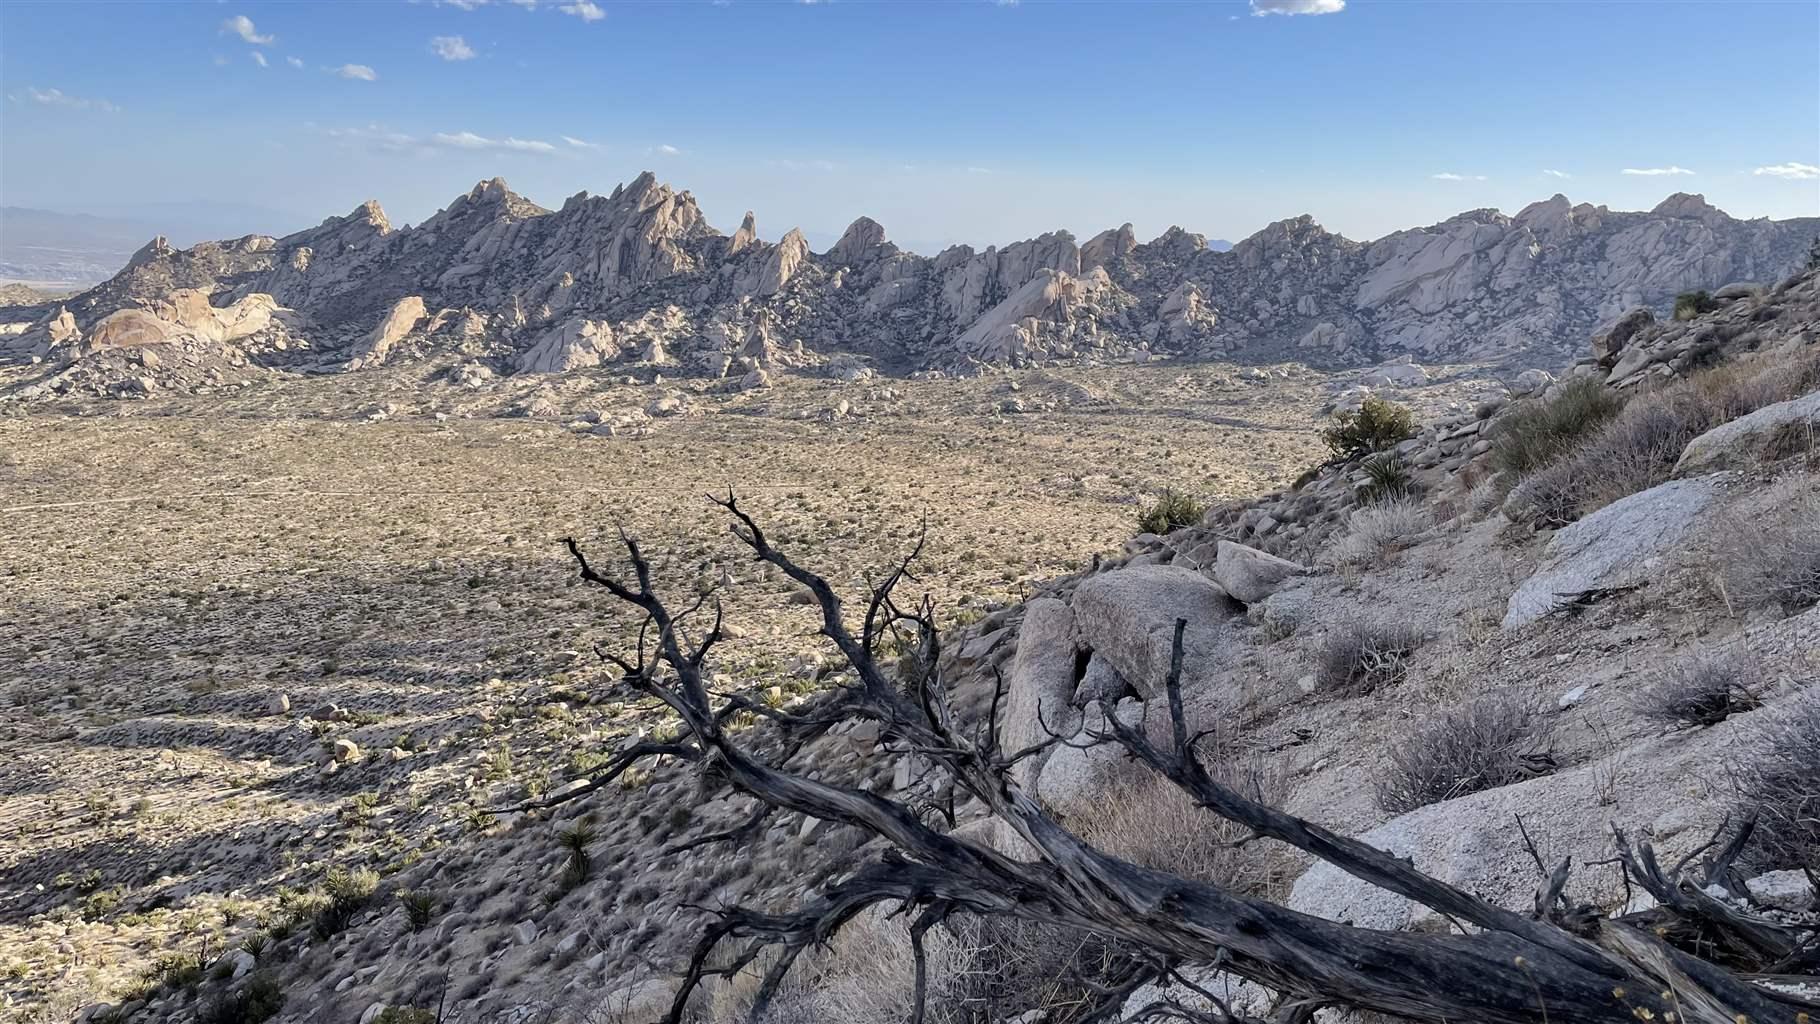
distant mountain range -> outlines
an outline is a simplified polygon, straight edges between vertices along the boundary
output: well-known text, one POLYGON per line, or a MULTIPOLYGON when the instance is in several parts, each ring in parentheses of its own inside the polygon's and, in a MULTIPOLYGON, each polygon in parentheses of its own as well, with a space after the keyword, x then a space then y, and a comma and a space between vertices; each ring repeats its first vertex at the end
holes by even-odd
POLYGON ((482 182, 418 226, 394 229, 376 202, 286 237, 251 236, 181 249, 161 238, 140 248, 115 277, 71 300, 55 340, 47 323, 10 340, 6 352, 84 351, 109 315, 135 310, 134 330, 101 332, 115 344, 196 333, 225 344, 262 332, 301 336, 308 344, 271 346, 253 360, 348 369, 450 349, 508 372, 556 372, 623 361, 663 363, 713 375, 774 366, 815 367, 838 353, 890 372, 1165 356, 1302 359, 1356 365, 1405 354, 1426 361, 1508 359, 1554 365, 1599 323, 1639 304, 1666 308, 1678 292, 1783 277, 1800 266, 1820 219, 1738 221, 1694 195, 1674 194, 1648 212, 1619 212, 1553 195, 1510 216, 1485 208, 1364 244, 1327 231, 1306 215, 1274 223, 1226 250, 1179 227, 1140 243, 1127 223, 1081 242, 1064 230, 985 250, 956 245, 929 257, 902 251, 870 217, 857 220, 826 251, 814 252, 799 229, 765 242, 750 212, 730 235, 709 226, 693 197, 645 174, 602 197, 579 193, 551 211, 511 191, 501 178, 482 182))
POLYGON ((186 246, 200 240, 238 235, 298 222, 274 211, 258 207, 199 202, 142 204, 117 214, 95 212, 74 213, 0 205, 0 281, 86 286, 103 281, 118 271, 133 251, 160 233, 186 246))

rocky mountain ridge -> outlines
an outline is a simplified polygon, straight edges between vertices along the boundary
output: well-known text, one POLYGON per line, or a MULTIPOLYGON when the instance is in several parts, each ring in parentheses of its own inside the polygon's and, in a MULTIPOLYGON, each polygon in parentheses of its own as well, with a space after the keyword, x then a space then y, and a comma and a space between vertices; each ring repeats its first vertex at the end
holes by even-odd
POLYGON ((415 352, 451 351, 509 372, 559 372, 617 362, 645 362, 721 377, 820 364, 841 354, 890 372, 1173 357, 1253 359, 1288 355, 1313 363, 1364 365, 1401 355, 1439 361, 1502 361, 1551 364, 1594 327, 1636 306, 1666 306, 1677 293, 1746 280, 1775 281, 1799 266, 1820 219, 1738 221, 1694 195, 1675 194, 1647 213, 1619 212, 1554 196, 1510 216, 1486 208, 1363 244, 1327 231, 1306 215, 1277 222, 1223 252, 1181 227, 1140 243, 1128 223, 1079 242, 1065 230, 979 252, 963 244, 928 258, 898 249, 879 222, 861 216, 826 253, 814 253, 799 229, 764 242, 751 212, 730 236, 709 225, 691 193, 662 184, 649 171, 603 197, 579 193, 550 211, 516 194, 499 178, 480 183, 420 225, 395 229, 375 201, 286 238, 251 236, 178 250, 157 238, 138 251, 119 274, 0 340, 0 359, 68 364, 121 345, 206 343, 225 364, 314 371, 358 369, 415 352), (177 306, 196 316, 163 316, 177 306))

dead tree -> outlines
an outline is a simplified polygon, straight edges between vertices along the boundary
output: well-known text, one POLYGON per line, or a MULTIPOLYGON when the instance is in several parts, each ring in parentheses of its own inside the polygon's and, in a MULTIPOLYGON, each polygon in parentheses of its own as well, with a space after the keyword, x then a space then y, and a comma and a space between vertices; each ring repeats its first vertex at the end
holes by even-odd
MULTIPOLYGON (((773 950, 752 1013, 759 1019, 800 954, 825 942, 864 909, 890 903, 905 911, 916 969, 915 1024, 925 1016, 924 935, 955 913, 1014 918, 1107 938, 1137 952, 1138 969, 1109 994, 1118 1001, 1145 980, 1175 980, 1192 989, 1181 968, 1206 964, 1285 994, 1280 1020, 1306 1019, 1318 1006, 1354 1007, 1437 1024, 1614 1024, 1643 1021, 1725 1024, 1820 1021, 1820 1004, 1754 984, 1751 973, 1814 962, 1813 940, 1709 898, 1688 861, 1664 870, 1648 846, 1620 841, 1624 870, 1662 904, 1644 918, 1615 920, 1563 897, 1571 865, 1563 863, 1542 878, 1532 914, 1507 910, 1421 872, 1405 860, 1248 798, 1217 780, 1200 759, 1186 723, 1180 681, 1183 623, 1178 622, 1166 694, 1171 736, 1161 744, 1109 713, 1096 742, 1114 743, 1188 794, 1202 808, 1441 914, 1459 925, 1458 934, 1417 934, 1356 928, 1213 885, 1144 868, 1103 853, 1068 830, 1010 781, 1009 766, 1034 752, 1000 750, 991 720, 969 731, 953 713, 941 668, 940 637, 931 603, 900 606, 894 591, 908 577, 915 550, 874 586, 854 620, 830 583, 778 550, 732 494, 717 500, 746 547, 812 593, 821 615, 821 633, 845 660, 854 680, 790 712, 709 690, 703 669, 722 632, 718 603, 705 630, 684 627, 706 611, 705 598, 675 613, 659 594, 637 540, 621 533, 630 575, 600 569, 573 540, 564 541, 585 580, 639 610, 645 619, 633 654, 599 653, 622 671, 628 685, 667 704, 683 722, 675 741, 633 746, 596 776, 601 784, 644 757, 672 756, 714 771, 760 805, 753 820, 697 843, 750 836, 772 813, 791 812, 851 826, 883 841, 884 852, 845 879, 810 894, 796 911, 779 915, 742 907, 720 911, 696 946, 665 1024, 681 1024, 690 996, 706 976, 752 969, 762 951, 773 950), (932 826, 909 804, 790 770, 790 755, 804 743, 849 719, 877 723, 881 743, 900 756, 919 756, 982 804, 1034 852, 1024 861, 932 826), (783 733, 783 755, 761 758, 727 724, 741 712, 763 717, 783 733), (887 670, 879 644, 893 632, 912 640, 909 677, 887 670)), ((1228 1019, 1164 1000, 1139 1015, 1144 1019, 1228 1019)))

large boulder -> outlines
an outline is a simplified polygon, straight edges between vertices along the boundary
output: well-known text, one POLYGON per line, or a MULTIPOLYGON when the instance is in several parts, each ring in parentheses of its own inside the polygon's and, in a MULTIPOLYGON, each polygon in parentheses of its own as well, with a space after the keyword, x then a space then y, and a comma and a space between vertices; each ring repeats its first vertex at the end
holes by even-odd
POLYGON ((418 296, 409 296, 396 301, 387 314, 361 342, 349 364, 349 369, 378 365, 385 361, 394 345, 427 319, 427 311, 423 299, 418 296))
MULTIPOLYGON (((1595 764, 1418 808, 1357 836, 1362 842, 1412 861, 1415 868, 1512 911, 1528 910, 1540 879, 1516 823, 1519 818, 1550 867, 1569 855, 1575 860, 1567 894, 1575 901, 1614 907, 1624 902, 1624 887, 1615 874, 1581 867, 1611 856, 1612 826, 1622 827, 1633 840, 1649 840, 1667 864, 1704 842, 1724 816, 1731 796, 1723 768, 1729 752, 1751 726, 1748 715, 1736 717, 1710 729, 1652 739, 1595 764)), ((1362 927, 1383 930, 1445 930, 1449 924, 1429 910, 1324 863, 1316 863, 1295 882, 1287 904, 1291 909, 1362 927)))
MULTIPOLYGON (((1072 706, 1076 677, 1077 653, 1075 616, 1067 604, 1054 598, 1036 598, 1027 604, 1007 682, 1006 702, 999 730, 1002 749, 1014 753, 1048 740, 1053 730, 1068 736, 1079 723, 1079 716, 1072 706)), ((1042 758, 1027 758, 1013 767, 1013 780, 1030 792, 1042 758)))
POLYGON ((1809 442, 1820 429, 1820 390, 1799 398, 1768 406, 1705 432, 1686 445, 1675 467, 1675 476, 1687 476, 1708 473, 1761 459, 1779 443, 1790 441, 1809 442))
POLYGON ((1262 601, 1276 591, 1285 581, 1309 571, 1303 565, 1232 541, 1220 540, 1217 546, 1214 578, 1230 597, 1248 605, 1262 601))
POLYGON ((1664 559, 1689 534, 1724 490, 1725 474, 1674 481, 1626 497, 1562 529, 1547 543, 1541 566, 1512 594, 1502 628, 1514 629, 1538 620, 1592 592, 1629 588, 1646 583, 1658 575, 1664 559))
POLYGON ((575 317, 547 331, 518 360, 518 372, 535 373, 559 373, 581 368, 598 366, 619 356, 621 350, 608 323, 575 317))
POLYGON ((1110 571, 1088 579, 1077 588, 1072 606, 1077 629, 1086 648, 1101 656, 1146 699, 1162 691, 1170 665, 1174 626, 1178 618, 1188 621, 1184 636, 1184 686, 1223 667, 1227 624, 1238 608, 1219 585, 1191 569, 1169 565, 1144 565, 1110 571))
MULTIPOLYGON (((1102 743, 1061 744, 1055 747, 1044 760, 1037 775, 1035 794, 1049 809, 1066 820, 1086 813, 1113 796, 1107 791, 1120 770, 1128 768, 1131 762, 1126 749, 1118 743, 1109 741, 1102 743)), ((1144 705, 1136 699, 1125 699, 1114 706, 1114 714, 1126 727, 1139 728, 1146 726, 1144 705)), ((1079 732, 1083 738, 1109 732, 1103 708, 1097 704, 1084 709, 1079 732)), ((1159 723, 1166 716, 1152 715, 1159 723)))

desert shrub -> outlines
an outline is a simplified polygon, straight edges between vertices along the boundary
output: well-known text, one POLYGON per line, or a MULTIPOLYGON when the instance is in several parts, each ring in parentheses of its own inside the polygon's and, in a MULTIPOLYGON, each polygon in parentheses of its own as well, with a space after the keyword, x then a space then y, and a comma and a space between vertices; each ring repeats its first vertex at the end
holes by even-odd
POLYGON ((573 888, 588 881, 592 873, 592 862, 587 848, 598 838, 598 829, 584 821, 558 831, 558 842, 567 855, 562 881, 564 888, 573 888))
POLYGON ((1166 490, 1159 500, 1141 512, 1137 521, 1140 531, 1160 535, 1165 535, 1177 529, 1198 524, 1207 510, 1205 504, 1188 495, 1166 490))
POLYGON ((270 947, 271 939, 266 932, 256 932, 245 937, 241 942, 241 949, 256 960, 263 956, 270 947))
MULTIPOLYGON (((1723 599, 1734 611, 1773 607, 1790 614, 1820 603, 1820 527, 1820 493, 1790 493, 1786 500, 1778 500, 1771 511, 1748 518, 1728 517, 1717 526, 1718 542, 1710 553, 1716 568, 1723 599)), ((1796 492, 1803 478, 1796 478, 1782 493, 1796 492)))
POLYGON ((1370 456, 1362 461, 1361 469, 1368 478, 1367 484, 1360 490, 1358 495, 1361 501, 1368 504, 1407 497, 1412 493, 1413 481, 1406 466, 1393 450, 1370 456))
POLYGON ((1392 813, 1403 813, 1430 804, 1518 782, 1546 771, 1553 763, 1536 748, 1546 742, 1545 730, 1533 705, 1511 693, 1499 693, 1483 696, 1431 719, 1390 749, 1390 767, 1376 788, 1379 806, 1392 813))
POLYGON ((1754 814, 1758 823, 1752 847, 1746 853, 1763 868, 1794 868, 1820 864, 1820 695, 1810 692, 1762 725, 1737 758, 1731 774, 1739 820, 1754 814))
POLYGON ((375 1019, 375 1024, 436 1024, 436 1014, 429 1009, 409 1006, 386 1006, 375 1019))
POLYGON ((311 922, 312 932, 320 940, 326 940, 346 929, 352 922, 353 917, 366 906, 377 889, 380 877, 374 870, 363 868, 350 871, 334 867, 326 874, 322 888, 322 899, 311 922))
MULTIPOLYGON (((1070 826, 1085 839, 1105 852, 1148 868, 1266 898, 1282 898, 1300 867, 1281 855, 1285 851, 1262 844, 1243 843, 1250 831, 1206 810, 1167 778, 1134 764, 1124 763, 1105 783, 1106 792, 1117 793, 1119 798, 1097 802, 1070 826)), ((1248 798, 1280 807, 1289 795, 1290 780, 1279 764, 1259 758, 1208 757, 1210 774, 1248 798)))
POLYGON ((253 974, 244 985, 205 1004, 198 1015, 199 1024, 259 1024, 277 1015, 285 1002, 285 995, 277 981, 269 975, 262 972, 253 974))
POLYGON ((408 924, 412 932, 420 932, 434 916, 436 905, 434 897, 428 893, 406 890, 398 894, 399 901, 405 912, 408 924))
POLYGON ((1637 695, 1634 702, 1637 712, 1649 720, 1666 725, 1704 727, 1719 723, 1734 713, 1752 709, 1760 704, 1749 689, 1756 669, 1749 659, 1737 654, 1716 654, 1696 657, 1671 665, 1661 673, 1651 685, 1637 695))
POLYGON ((1687 320, 1719 308, 1719 304, 1706 290, 1686 292, 1677 295, 1673 310, 1673 319, 1678 320, 1687 320))
POLYGON ((1324 691, 1347 696, 1364 695, 1401 680, 1405 675, 1409 658, 1425 641, 1420 631, 1407 624, 1356 619, 1336 625, 1323 638, 1316 652, 1316 681, 1324 691))
POLYGON ((1348 518, 1348 532, 1334 545, 1333 560, 1342 565, 1382 565, 1398 550, 1409 545, 1428 525, 1428 514, 1417 500, 1401 498, 1367 506, 1353 511, 1348 518))
POLYGON ((1491 458, 1494 466, 1515 480, 1562 458, 1623 408, 1622 399, 1594 378, 1580 378, 1563 385, 1553 397, 1532 399, 1518 403, 1496 421, 1492 436, 1491 458))
POLYGON ((1336 413, 1333 424, 1322 431, 1322 438, 1337 460, 1348 460, 1388 449, 1416 434, 1415 417, 1409 408, 1376 396, 1367 396, 1358 410, 1336 413))

